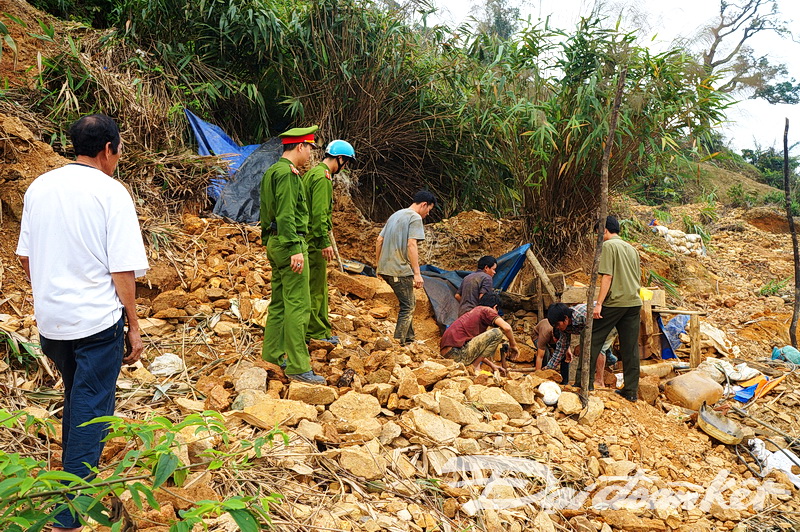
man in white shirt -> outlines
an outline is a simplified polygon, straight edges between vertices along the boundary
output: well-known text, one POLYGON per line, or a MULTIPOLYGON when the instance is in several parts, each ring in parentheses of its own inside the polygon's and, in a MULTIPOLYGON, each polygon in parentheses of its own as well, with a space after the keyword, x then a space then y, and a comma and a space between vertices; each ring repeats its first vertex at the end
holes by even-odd
MULTIPOLYGON (((16 252, 32 284, 35 314, 43 351, 58 367, 64 382, 62 457, 63 470, 83 478, 92 478, 91 468, 98 465, 107 428, 105 424, 81 425, 97 417, 113 415, 117 376, 123 363, 132 364, 138 360, 143 350, 136 313, 135 296, 135 278, 146 273, 148 263, 133 201, 124 186, 113 178, 121 153, 122 145, 117 124, 106 115, 89 115, 70 126, 69 134, 77 157, 75 162, 39 176, 29 187, 25 195, 20 236, 16 252)), ((54 516, 53 532, 76 532, 82 529, 80 517, 67 509, 54 516)))
POLYGON ((415 307, 414 288, 423 288, 423 280, 420 270, 417 242, 425 239, 422 220, 429 214, 436 204, 436 197, 428 190, 420 190, 414 195, 412 206, 396 212, 388 219, 376 242, 376 258, 377 272, 392 288, 399 301, 399 312, 394 337, 403 345, 413 342, 415 338, 412 320, 415 307))

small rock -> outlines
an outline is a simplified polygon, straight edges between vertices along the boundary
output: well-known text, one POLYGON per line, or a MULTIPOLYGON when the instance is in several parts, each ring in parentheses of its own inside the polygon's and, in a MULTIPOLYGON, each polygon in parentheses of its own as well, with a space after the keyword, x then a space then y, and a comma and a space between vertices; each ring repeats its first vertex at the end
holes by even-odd
POLYGON ((440 410, 439 399, 432 393, 424 393, 415 395, 412 399, 415 405, 426 409, 436 414, 440 414, 440 410))
POLYGON ((205 402, 205 408, 208 410, 215 410, 221 412, 227 410, 231 403, 231 394, 223 385, 215 385, 207 392, 205 402))
POLYGON ((297 425, 301 419, 316 420, 318 413, 315 407, 301 402, 281 399, 268 398, 239 412, 234 412, 235 416, 254 426, 265 429, 271 429, 280 424, 291 426, 297 425))
POLYGON ((334 388, 329 386, 291 381, 289 387, 287 399, 294 400, 314 405, 328 405, 334 402, 338 397, 338 391, 334 388))
POLYGON ((329 271, 329 283, 337 288, 345 294, 351 294, 361 299, 368 300, 373 299, 376 293, 376 289, 369 277, 354 275, 352 276, 334 269, 329 271))
POLYGON ((379 437, 379 441, 384 445, 390 444, 391 442, 402 434, 402 428, 396 423, 389 421, 382 426, 379 437))
POLYGON ((214 325, 213 330, 216 335, 222 337, 231 336, 237 333, 241 332, 241 324, 225 321, 219 321, 214 325))
POLYGON ((329 408, 330 412, 340 419, 350 421, 367 418, 375 418, 381 412, 381 406, 377 398, 371 395, 351 391, 338 399, 331 404, 329 408))
POLYGON ((599 460, 601 471, 605 476, 622 477, 626 477, 632 474, 638 467, 636 463, 626 460, 616 460, 612 458, 601 458, 599 460))
POLYGON ((148 369, 152 375, 159 376, 169 376, 183 372, 185 369, 184 361, 177 355, 173 353, 165 353, 155 358, 148 369))
POLYGON ((238 375, 235 381, 235 391, 240 392, 248 389, 266 391, 267 381, 267 372, 264 368, 254 366, 246 369, 238 375))
POLYGON ((492 387, 484 389, 479 395, 478 401, 484 405, 491 413, 504 413, 510 418, 522 418, 523 410, 520 404, 509 394, 500 388, 492 387))
POLYGON ((455 446, 458 451, 460 455, 468 455, 477 454, 481 451, 481 447, 477 440, 470 438, 456 438, 455 442, 455 446))
POLYGON ((305 419, 301 419, 295 431, 302 436, 312 441, 324 441, 324 430, 322 425, 305 419))
POLYGON ((590 425, 595 423, 602 413, 604 409, 604 402, 598 397, 590 395, 588 404, 586 408, 581 411, 578 422, 582 425, 590 425))
POLYGON ((536 426, 542 433, 562 441, 564 440, 564 436, 556 420, 548 416, 542 415, 537 418, 536 426))
POLYGON ((584 409, 579 395, 571 392, 562 392, 557 403, 557 409, 567 415, 579 414, 584 409))
POLYGON ((175 399, 175 404, 185 411, 190 412, 201 412, 205 410, 205 406, 204 401, 191 400, 187 398, 182 397, 175 399))
POLYGON ((342 449, 339 458, 339 465, 357 477, 361 477, 367 480, 376 480, 385 476, 386 460, 380 454, 371 452, 367 446, 353 446, 342 449))
POLYGON ((387 404, 389 397, 394 390, 394 386, 387 383, 375 383, 364 385, 361 392, 375 396, 379 400, 380 405, 384 406, 387 404))
POLYGON ((387 337, 383 336, 378 338, 375 342, 375 350, 385 351, 393 348, 393 344, 392 340, 387 337))
POLYGON ((478 423, 482 421, 482 417, 478 412, 462 403, 458 400, 452 397, 445 395, 439 396, 439 414, 444 418, 459 424, 460 425, 468 425, 478 423))
POLYGON ((397 393, 400 398, 410 398, 416 395, 420 392, 418 382, 416 377, 409 367, 399 367, 397 371, 398 373, 398 378, 397 393))
POLYGON ((324 350, 326 354, 334 350, 336 346, 332 343, 323 340, 315 339, 311 339, 308 344, 309 352, 320 350, 324 350))
POLYGON ((369 315, 376 319, 380 320, 384 320, 388 318, 391 311, 390 307, 383 306, 373 308, 369 311, 369 315))
POLYGON ((417 368, 413 372, 417 379, 418 384, 425 387, 432 385, 447 376, 449 371, 448 368, 441 364, 430 361, 425 361, 417 368))
MULTIPOLYGON (((600 517, 614 529, 624 530, 630 532, 659 532, 666 531, 666 526, 663 521, 656 519, 641 518, 629 511, 625 510, 605 510, 600 512, 600 517)), ((692 530, 699 530, 699 527, 693 527, 692 530)))
POLYGON ((638 398, 651 405, 654 405, 660 394, 659 386, 660 378, 654 375, 641 377, 640 379, 638 389, 638 398))
POLYGON ((545 511, 540 511, 533 520, 532 525, 532 532, 556 532, 555 526, 553 522, 550 518, 545 511))
POLYGON ((268 397, 266 393, 260 390, 247 389, 239 393, 231 405, 231 410, 243 410, 248 407, 252 406, 268 397))
POLYGON ((139 323, 140 331, 143 337, 148 336, 153 337, 157 337, 165 335, 175 330, 174 326, 165 320, 154 318, 140 318, 139 323))
POLYGON ((403 418, 411 423, 415 430, 438 443, 451 443, 458 437, 461 431, 460 425, 454 422, 432 413, 422 408, 415 408, 403 414, 403 418))

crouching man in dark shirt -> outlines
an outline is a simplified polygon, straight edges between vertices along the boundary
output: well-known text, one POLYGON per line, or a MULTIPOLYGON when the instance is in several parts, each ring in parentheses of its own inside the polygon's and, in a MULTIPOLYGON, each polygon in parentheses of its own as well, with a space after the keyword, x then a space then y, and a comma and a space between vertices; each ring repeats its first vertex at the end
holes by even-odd
POLYGON ((498 315, 497 308, 500 299, 493 293, 488 293, 481 297, 476 307, 459 317, 445 332, 440 342, 440 352, 442 356, 467 364, 471 364, 476 372, 480 371, 481 364, 485 364, 494 370, 499 370, 507 375, 506 354, 501 351, 501 366, 497 366, 492 360, 497 349, 505 337, 509 344, 509 353, 513 356, 519 354, 511 326, 498 315))

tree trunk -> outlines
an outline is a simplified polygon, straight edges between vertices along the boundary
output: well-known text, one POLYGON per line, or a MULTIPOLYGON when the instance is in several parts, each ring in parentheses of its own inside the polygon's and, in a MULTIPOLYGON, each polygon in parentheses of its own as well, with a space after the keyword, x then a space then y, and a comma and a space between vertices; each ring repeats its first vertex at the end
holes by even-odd
POLYGON ((601 191, 599 211, 597 215, 598 225, 598 234, 590 282, 587 292, 587 298, 586 321, 581 349, 581 398, 584 405, 588 403, 588 392, 591 381, 594 377, 595 368, 590 366, 591 358, 590 348, 592 343, 591 334, 593 319, 594 296, 597 282, 599 264, 603 243, 603 238, 608 206, 608 181, 611 150, 613 145, 621 101, 628 68, 626 63, 619 75, 617 86, 609 123, 609 130, 604 149, 601 170, 601 191))
POLYGON ((794 218, 792 214, 790 189, 789 170, 788 136, 789 121, 786 117, 783 141, 784 145, 784 162, 783 166, 785 201, 788 223, 792 239, 794 262, 794 299, 793 312, 789 332, 791 344, 794 348, 798 347, 796 330, 800 311, 800 251, 798 247, 798 241, 794 218))

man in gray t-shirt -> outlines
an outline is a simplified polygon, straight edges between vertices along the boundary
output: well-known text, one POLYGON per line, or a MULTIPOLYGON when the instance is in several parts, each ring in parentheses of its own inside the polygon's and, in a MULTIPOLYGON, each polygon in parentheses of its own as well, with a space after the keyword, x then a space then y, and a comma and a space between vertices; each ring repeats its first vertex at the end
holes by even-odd
POLYGON ((414 288, 422 288, 423 280, 420 272, 417 242, 425 239, 422 220, 427 216, 436 204, 436 198, 430 191, 420 190, 413 196, 413 203, 410 207, 395 212, 387 221, 376 242, 376 256, 377 272, 391 287, 399 300, 399 312, 394 337, 403 345, 415 340, 412 321, 415 305, 414 288))

